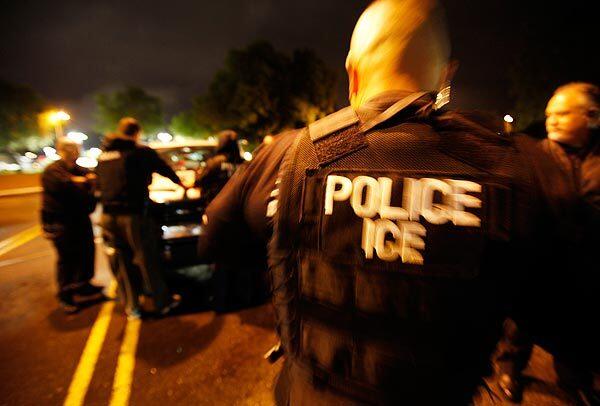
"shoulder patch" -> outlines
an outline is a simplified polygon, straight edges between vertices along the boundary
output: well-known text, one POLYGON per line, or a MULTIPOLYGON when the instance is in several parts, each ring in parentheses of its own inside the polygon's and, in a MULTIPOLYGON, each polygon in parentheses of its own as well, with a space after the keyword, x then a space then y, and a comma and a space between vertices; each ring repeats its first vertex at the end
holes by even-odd
POLYGON ((311 139, 313 142, 325 137, 337 131, 358 123, 359 119, 356 113, 352 107, 346 107, 319 120, 309 125, 308 128, 311 139))

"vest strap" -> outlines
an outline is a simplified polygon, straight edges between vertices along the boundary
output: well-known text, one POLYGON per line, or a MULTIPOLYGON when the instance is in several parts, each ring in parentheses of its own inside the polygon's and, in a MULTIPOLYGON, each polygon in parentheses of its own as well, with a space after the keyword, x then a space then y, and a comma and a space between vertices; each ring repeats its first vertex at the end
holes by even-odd
POLYGON ((360 123, 359 117, 354 110, 350 107, 345 108, 308 126, 309 135, 314 147, 320 166, 325 166, 334 162, 367 146, 368 144, 365 133, 376 126, 390 119, 412 104, 416 101, 429 94, 428 92, 418 92, 410 95, 398 101, 374 118, 364 123, 360 123))

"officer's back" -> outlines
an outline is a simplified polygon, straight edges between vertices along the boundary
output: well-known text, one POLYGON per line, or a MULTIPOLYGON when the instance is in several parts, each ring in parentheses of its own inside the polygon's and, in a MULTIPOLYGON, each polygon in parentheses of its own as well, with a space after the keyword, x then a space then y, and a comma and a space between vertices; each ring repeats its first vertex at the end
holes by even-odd
POLYGON ((152 174, 156 172, 168 178, 177 184, 181 183, 175 172, 159 156, 154 150, 137 142, 137 138, 141 128, 135 119, 129 118, 124 118, 120 122, 116 133, 110 134, 104 139, 103 152, 99 158, 99 162, 96 170, 99 178, 99 188, 101 192, 101 202, 106 213, 141 213, 148 202, 148 187, 152 180, 152 174))
POLYGON ((279 383, 279 401, 294 404, 351 404, 355 403, 432 404, 467 404, 489 365, 489 356, 497 340, 510 296, 501 282, 512 281, 528 267, 519 256, 523 241, 531 236, 530 202, 525 192, 530 181, 512 141, 499 135, 492 126, 472 116, 435 111, 434 96, 419 89, 432 89, 447 55, 439 13, 434 1, 379 0, 369 7, 356 26, 348 59, 352 108, 344 109, 303 129, 282 165, 274 238, 269 251, 279 332, 288 359, 279 383))

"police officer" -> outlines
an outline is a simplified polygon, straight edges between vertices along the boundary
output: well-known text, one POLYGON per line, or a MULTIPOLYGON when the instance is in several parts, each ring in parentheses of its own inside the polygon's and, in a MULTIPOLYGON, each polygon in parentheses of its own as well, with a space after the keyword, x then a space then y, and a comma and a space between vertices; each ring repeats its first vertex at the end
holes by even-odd
POLYGON ((535 234, 533 192, 528 191, 532 174, 524 168, 512 140, 474 116, 436 110, 435 95, 449 53, 440 7, 432 0, 376 0, 362 14, 353 33, 347 61, 351 105, 301 130, 282 163, 273 238, 268 251, 279 334, 287 358, 277 386, 277 402, 290 405, 351 404, 467 405, 489 366, 489 357, 500 334, 509 296, 502 283, 524 274, 528 270, 541 242, 535 234), (520 255, 527 240, 529 256, 520 255))
POLYGON ((195 185, 201 189, 201 196, 208 204, 218 194, 238 167, 243 161, 238 144, 238 136, 236 132, 231 130, 226 130, 219 133, 219 143, 215 155, 210 158, 206 161, 206 166, 200 171, 196 180, 195 185))
POLYGON ((507 320, 505 335, 499 346, 498 363, 501 375, 499 383, 506 396, 512 400, 520 400, 523 388, 521 373, 528 363, 534 340, 542 345, 552 354, 560 385, 572 390, 590 404, 600 403, 600 387, 594 387, 593 380, 600 376, 600 352, 598 348, 600 338, 592 321, 597 317, 600 280, 593 270, 597 265, 595 255, 600 225, 600 139, 597 134, 600 121, 600 88, 590 83, 575 82, 558 87, 549 101, 546 110, 546 124, 547 138, 537 143, 533 152, 537 158, 534 162, 540 185, 549 201, 549 208, 558 220, 546 226, 545 232, 552 237, 548 252, 561 255, 547 255, 537 267, 544 269, 548 267, 547 261, 559 264, 557 273, 545 272, 543 279, 536 274, 525 287, 513 315, 514 320, 507 320))
POLYGON ((57 270, 58 296, 62 309, 69 314, 75 312, 80 308, 74 299, 74 294, 88 296, 101 294, 102 287, 92 285, 90 281, 94 275, 94 264, 95 250, 93 232, 89 216, 96 206, 93 187, 93 173, 75 163, 80 153, 79 145, 67 138, 63 137, 58 140, 56 147, 60 159, 46 167, 42 175, 43 196, 41 218, 45 236, 53 242, 57 253, 57 270))
POLYGON ((272 235, 272 215, 274 211, 275 197, 273 193, 280 163, 294 139, 296 132, 292 131, 270 139, 255 150, 253 160, 240 166, 220 192, 207 207, 203 219, 203 232, 199 242, 198 253, 203 262, 215 262, 217 266, 214 278, 215 308, 219 311, 226 311, 242 305, 258 304, 267 300, 270 292, 270 281, 267 274, 267 245, 272 235), (236 255, 231 255, 232 248, 236 250, 236 255))
POLYGON ((125 298, 126 312, 130 318, 140 318, 143 310, 165 315, 180 302, 179 295, 171 295, 165 283, 159 263, 157 241, 159 231, 149 212, 149 187, 153 173, 158 173, 183 187, 182 183, 174 171, 150 148, 137 143, 142 128, 135 118, 125 117, 119 121, 117 132, 109 135, 104 140, 103 153, 98 157, 97 175, 103 209, 102 224, 106 243, 117 252, 112 259, 122 296, 125 298))

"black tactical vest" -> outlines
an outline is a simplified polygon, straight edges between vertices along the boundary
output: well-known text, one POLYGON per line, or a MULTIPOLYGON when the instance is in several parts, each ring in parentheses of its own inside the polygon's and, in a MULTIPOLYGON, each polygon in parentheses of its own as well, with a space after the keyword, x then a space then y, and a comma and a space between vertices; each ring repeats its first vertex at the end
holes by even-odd
POLYGON ((270 248, 270 261, 279 334, 287 356, 286 370, 290 380, 288 392, 290 404, 429 404, 446 405, 466 403, 488 365, 489 356, 498 336, 509 294, 500 284, 519 272, 514 244, 524 237, 523 214, 515 204, 522 188, 512 141, 463 117, 458 121, 432 111, 429 95, 415 94, 401 100, 370 121, 362 123, 352 108, 344 109, 310 125, 296 141, 282 164, 274 236, 270 248))
MULTIPOLYGON (((125 149, 123 150, 111 150, 103 152, 98 158, 98 165, 96 169, 99 179, 99 187, 101 191, 101 200, 104 212, 109 213, 116 213, 141 211, 143 207, 143 202, 135 198, 136 194, 133 185, 129 185, 129 175, 127 172, 127 162, 134 150, 132 149, 125 149)), ((143 187, 147 187, 144 183, 143 187)))

